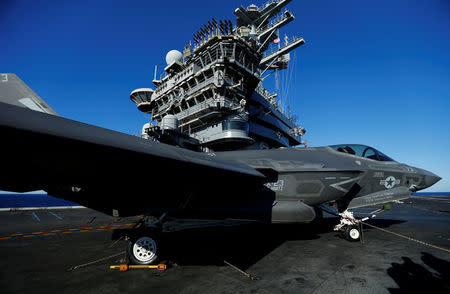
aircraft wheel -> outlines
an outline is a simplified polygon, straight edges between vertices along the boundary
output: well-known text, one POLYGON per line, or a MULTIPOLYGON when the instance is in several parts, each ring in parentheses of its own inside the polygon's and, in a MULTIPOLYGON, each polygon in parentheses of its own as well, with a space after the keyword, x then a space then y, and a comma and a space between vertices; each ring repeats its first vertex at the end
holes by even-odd
POLYGON ((345 238, 349 241, 355 242, 360 240, 361 233, 358 226, 356 225, 350 225, 352 226, 347 226, 345 229, 345 238))
POLYGON ((133 264, 137 264, 146 265, 155 263, 158 259, 158 250, 156 238, 147 234, 148 235, 142 235, 135 237, 129 238, 127 245, 127 254, 129 259, 133 264))

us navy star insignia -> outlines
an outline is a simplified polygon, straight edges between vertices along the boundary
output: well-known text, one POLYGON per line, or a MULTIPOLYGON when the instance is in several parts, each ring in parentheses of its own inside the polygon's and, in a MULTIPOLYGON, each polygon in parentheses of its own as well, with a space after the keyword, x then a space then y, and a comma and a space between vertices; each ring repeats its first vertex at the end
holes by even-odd
POLYGON ((392 188, 396 185, 400 184, 400 179, 397 179, 393 176, 389 176, 384 180, 380 180, 380 185, 384 185, 387 189, 391 189, 392 188))

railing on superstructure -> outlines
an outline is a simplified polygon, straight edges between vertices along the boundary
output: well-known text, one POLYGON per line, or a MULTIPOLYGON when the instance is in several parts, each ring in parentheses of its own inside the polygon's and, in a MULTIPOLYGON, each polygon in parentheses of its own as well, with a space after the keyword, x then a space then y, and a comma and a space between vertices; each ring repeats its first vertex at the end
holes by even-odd
MULTIPOLYGON (((240 97, 235 103, 239 103, 240 99, 246 98, 254 89, 249 89, 248 86, 252 84, 256 85, 260 76, 259 61, 262 55, 251 49, 239 38, 232 36, 218 37, 210 40, 207 48, 198 52, 183 65, 186 67, 177 73, 172 73, 160 81, 158 83, 153 99, 155 107, 152 112, 153 117, 158 117, 173 104, 177 107, 181 107, 179 104, 183 98, 187 101, 191 99, 197 92, 206 90, 210 87, 218 89, 218 88, 227 87, 229 93, 233 93, 240 97), (220 70, 218 74, 223 75, 224 84, 218 84, 216 74, 220 70)), ((185 110, 180 108, 175 114, 185 110)))

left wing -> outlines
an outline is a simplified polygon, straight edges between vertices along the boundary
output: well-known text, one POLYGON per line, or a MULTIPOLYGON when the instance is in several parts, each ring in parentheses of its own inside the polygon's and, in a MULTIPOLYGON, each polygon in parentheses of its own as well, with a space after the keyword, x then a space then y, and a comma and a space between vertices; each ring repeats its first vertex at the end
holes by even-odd
POLYGON ((0 177, 0 190, 19 191, 44 190, 53 196, 64 198, 111 214, 114 207, 142 208, 149 205, 162 208, 180 205, 194 191, 209 189, 219 189, 218 183, 245 184, 265 176, 249 166, 232 160, 222 160, 212 156, 156 142, 59 117, 6 104, 0 102, 0 132, 1 136, 0 153, 2 167, 0 177))

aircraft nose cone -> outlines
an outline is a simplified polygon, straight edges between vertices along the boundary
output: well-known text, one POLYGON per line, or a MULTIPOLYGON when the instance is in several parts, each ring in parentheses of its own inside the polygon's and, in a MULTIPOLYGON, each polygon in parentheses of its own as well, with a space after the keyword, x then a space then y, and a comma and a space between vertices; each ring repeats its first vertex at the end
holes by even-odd
POLYGON ((433 185, 439 181, 440 179, 441 181, 441 177, 438 176, 432 173, 429 173, 432 175, 425 175, 425 183, 426 187, 429 187, 433 185))
POLYGON ((423 169, 418 169, 423 176, 423 178, 422 183, 417 187, 419 191, 420 190, 427 188, 433 185, 439 181, 442 178, 433 173, 423 169))

